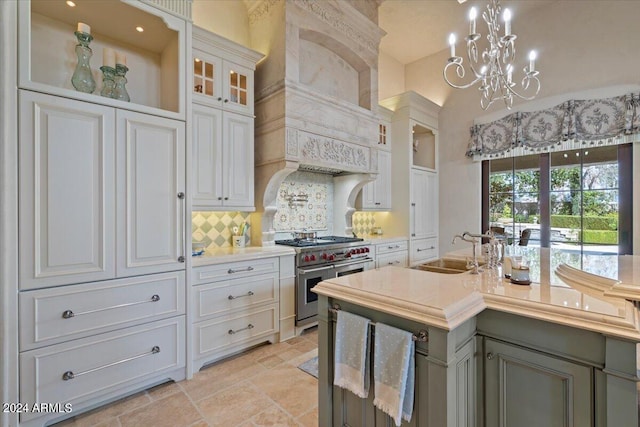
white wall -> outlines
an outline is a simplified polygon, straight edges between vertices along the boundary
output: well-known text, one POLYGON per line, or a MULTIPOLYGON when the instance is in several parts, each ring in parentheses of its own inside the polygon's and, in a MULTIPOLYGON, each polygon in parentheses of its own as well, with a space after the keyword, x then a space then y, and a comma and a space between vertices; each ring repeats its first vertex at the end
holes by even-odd
POLYGON ((378 99, 380 100, 388 98, 399 94, 405 92, 405 69, 404 65, 392 57, 381 51, 379 52, 378 69, 378 99))
POLYGON ((235 42, 247 47, 250 46, 248 14, 246 7, 243 1, 235 0, 194 0, 192 8, 192 13, 194 24, 235 42))
MULTIPOLYGON (((640 15, 640 1, 581 1, 561 0, 535 11, 525 19, 514 18, 513 30, 518 36, 516 43, 517 54, 520 58, 515 69, 522 70, 526 53, 535 47, 540 55, 536 66, 540 73, 542 86, 538 99, 603 87, 640 83, 640 57, 637 45, 640 33, 636 18, 640 15)), ((450 237, 464 230, 479 231, 481 223, 481 174, 480 163, 474 163, 464 156, 469 139, 469 129, 475 119, 492 112, 497 115, 508 113, 502 105, 494 105, 486 113, 480 108, 478 91, 474 88, 463 90, 451 90, 441 76, 449 52, 443 51, 437 54, 406 65, 406 90, 413 90, 438 103, 440 98, 444 100, 439 119, 440 205, 440 254, 451 250, 450 237)), ((634 245, 639 254, 640 242, 636 231, 634 245)), ((636 155, 635 170, 640 169, 636 155)), ((520 103, 520 108, 526 110, 526 104, 520 103)), ((381 74, 381 81, 387 77, 381 74)))

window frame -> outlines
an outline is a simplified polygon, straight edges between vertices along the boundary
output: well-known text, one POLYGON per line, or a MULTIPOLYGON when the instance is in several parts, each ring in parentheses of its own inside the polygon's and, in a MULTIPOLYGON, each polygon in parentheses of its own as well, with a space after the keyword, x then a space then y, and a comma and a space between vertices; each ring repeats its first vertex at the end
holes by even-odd
MULTIPOLYGON (((617 146, 618 156, 618 203, 618 255, 633 255, 633 144, 621 144, 617 146)), ((550 222, 550 185, 551 155, 545 152, 538 155, 538 159, 540 175, 539 185, 540 221, 540 247, 549 248, 551 231, 550 222)), ((490 160, 483 160, 482 165, 482 207, 481 214, 482 230, 488 230, 490 226, 490 160)), ((581 253, 584 252, 585 242, 581 242, 580 247, 581 253)))

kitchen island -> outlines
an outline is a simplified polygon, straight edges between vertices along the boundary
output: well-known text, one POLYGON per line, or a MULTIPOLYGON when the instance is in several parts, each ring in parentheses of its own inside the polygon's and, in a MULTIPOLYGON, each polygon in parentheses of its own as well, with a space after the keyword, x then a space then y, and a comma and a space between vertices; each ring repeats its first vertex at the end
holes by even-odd
MULTIPOLYGON (((530 260, 533 284, 527 286, 515 285, 503 278, 500 270, 489 270, 477 275, 466 273, 449 275, 392 267, 387 267, 325 281, 313 288, 320 296, 319 325, 319 374, 320 426, 391 426, 393 421, 373 406, 374 389, 366 400, 333 386, 333 351, 336 308, 416 333, 423 330, 428 336, 427 342, 416 342, 416 391, 413 417, 408 426, 541 426, 597 426, 634 427, 638 425, 637 388, 637 344, 640 340, 639 312, 633 303, 610 293, 616 285, 624 284, 627 291, 640 284, 637 274, 640 257, 603 256, 598 258, 571 257, 567 260, 552 250, 531 248, 526 255, 530 260), (556 274, 556 265, 566 262, 585 271, 606 267, 608 280, 588 280, 594 276, 581 276, 570 269, 563 275, 556 274)), ((453 252, 452 257, 465 255, 453 252)))

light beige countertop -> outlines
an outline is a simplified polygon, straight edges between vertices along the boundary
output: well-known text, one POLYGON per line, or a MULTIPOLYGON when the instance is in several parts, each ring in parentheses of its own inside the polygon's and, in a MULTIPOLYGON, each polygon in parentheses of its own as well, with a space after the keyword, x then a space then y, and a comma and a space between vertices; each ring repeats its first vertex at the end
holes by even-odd
MULTIPOLYGON (((501 270, 487 270, 476 276, 468 272, 460 274, 444 274, 394 267, 384 267, 321 282, 313 290, 319 294, 351 302, 394 315, 450 330, 487 308, 633 340, 640 341, 640 324, 637 310, 632 303, 618 296, 611 296, 601 289, 581 286, 584 281, 579 278, 564 279, 554 271, 558 266, 564 263, 589 271, 608 274, 611 279, 609 285, 619 282, 640 289, 638 270, 640 266, 640 257, 568 254, 552 250, 526 247, 520 249, 530 265, 532 285, 512 285, 509 280, 503 278, 501 270)), ((470 254, 470 249, 453 252, 444 257, 463 258, 470 254)))
POLYGON ((243 248, 237 248, 231 247, 219 248, 205 251, 203 255, 192 257, 192 266, 195 267, 208 265, 221 264, 232 262, 258 259, 279 256, 288 255, 295 256, 295 250, 291 247, 277 245, 273 246, 250 246, 243 248))
POLYGON ((382 236, 374 235, 369 235, 367 236, 361 236, 365 241, 375 245, 380 244, 386 244, 393 243, 401 241, 408 241, 408 236, 394 236, 396 237, 381 235, 382 236))

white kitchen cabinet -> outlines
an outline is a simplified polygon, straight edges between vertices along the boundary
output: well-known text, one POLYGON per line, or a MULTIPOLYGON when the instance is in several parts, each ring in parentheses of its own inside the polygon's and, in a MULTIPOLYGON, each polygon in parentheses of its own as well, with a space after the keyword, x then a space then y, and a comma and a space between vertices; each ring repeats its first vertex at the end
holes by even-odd
POLYGON ((194 369, 199 370, 201 366, 265 341, 277 342, 279 329, 280 271, 280 261, 278 256, 260 259, 232 262, 194 268, 194 285, 192 293, 193 321, 192 328, 194 369))
POLYGON ((26 91, 20 91, 21 124, 20 129, 21 164, 20 187, 22 195, 20 209, 23 220, 19 224, 21 242, 20 259, 21 272, 20 289, 31 289, 184 269, 184 201, 178 194, 184 194, 184 122, 26 91))
POLYGON ((198 27, 193 27, 193 66, 194 80, 193 97, 194 101, 215 107, 248 115, 253 115, 254 109, 254 77, 255 63, 260 59, 262 55, 198 27))
POLYGON ((392 185, 393 203, 390 220, 385 223, 386 232, 393 235, 409 235, 409 265, 414 266, 429 259, 437 258, 439 253, 438 246, 438 207, 439 203, 438 188, 438 116, 440 107, 415 92, 404 93, 381 101, 381 105, 393 110, 391 130, 393 142, 392 173, 392 185))
POLYGON ((242 115, 226 112, 194 103, 193 108, 193 173, 194 179, 193 202, 197 209, 217 209, 245 211, 254 211, 254 186, 253 119, 242 115))
POLYGON ((28 91, 19 91, 20 113, 20 207, 21 219, 19 223, 20 247, 20 289, 27 289, 115 278, 115 209, 115 109, 28 91))
POLYGON ((391 210, 392 204, 392 188, 391 184, 392 178, 392 152, 383 150, 375 150, 375 155, 377 156, 378 174, 375 180, 366 184, 363 188, 361 195, 361 209, 364 211, 387 211, 391 210))
MULTIPOLYGON (((184 378, 185 354, 185 334, 184 315, 133 327, 20 353, 20 396, 26 402, 72 403, 74 413, 90 406, 93 399, 108 395, 115 396, 118 392, 135 390, 136 384, 148 384, 153 381, 157 382, 172 377, 177 380, 184 378)), ((20 423, 44 416, 50 418, 60 415, 55 413, 23 413, 20 423)), ((45 421, 40 420, 28 426, 43 425, 45 421)))
POLYGON ((411 169, 411 237, 418 239, 437 236, 438 231, 437 227, 438 221, 438 177, 436 173, 415 168, 411 169))
POLYGON ((379 243, 375 245, 376 249, 376 268, 380 268, 388 266, 407 267, 409 258, 408 253, 408 240, 398 240, 396 241, 390 241, 383 243, 379 243))
POLYGON ((262 55, 195 26, 193 32, 193 67, 194 77, 192 121, 193 125, 193 205, 196 210, 254 211, 254 110, 253 77, 256 63, 262 55))
POLYGON ((119 110, 117 114, 117 159, 118 215, 117 225, 119 238, 117 273, 119 277, 184 269, 186 252, 184 232, 185 221, 185 134, 183 122, 119 110))

